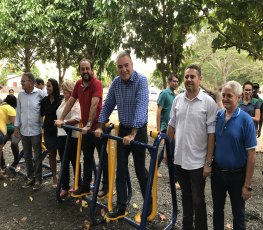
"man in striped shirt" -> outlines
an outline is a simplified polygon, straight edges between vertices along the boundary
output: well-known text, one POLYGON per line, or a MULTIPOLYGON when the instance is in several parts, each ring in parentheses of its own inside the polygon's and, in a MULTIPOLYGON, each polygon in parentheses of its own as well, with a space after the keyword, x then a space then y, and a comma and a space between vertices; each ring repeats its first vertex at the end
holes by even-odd
POLYGON ((98 128, 95 132, 96 137, 100 137, 103 131, 104 124, 107 122, 115 106, 117 105, 119 119, 120 123, 119 128, 119 136, 123 138, 123 143, 118 142, 117 149, 117 174, 116 179, 117 201, 117 206, 106 215, 110 218, 115 218, 117 219, 125 216, 127 197, 127 185, 126 187, 127 180, 128 158, 130 152, 132 152, 134 161, 135 170, 140 186, 143 197, 145 197, 146 188, 148 176, 148 172, 145 167, 145 148, 135 145, 130 145, 131 140, 135 140, 144 143, 148 142, 147 130, 148 114, 148 85, 147 78, 133 69, 133 63, 131 59, 129 51, 121 51, 117 57, 117 65, 119 76, 114 79, 110 88, 99 118, 99 123, 98 128))

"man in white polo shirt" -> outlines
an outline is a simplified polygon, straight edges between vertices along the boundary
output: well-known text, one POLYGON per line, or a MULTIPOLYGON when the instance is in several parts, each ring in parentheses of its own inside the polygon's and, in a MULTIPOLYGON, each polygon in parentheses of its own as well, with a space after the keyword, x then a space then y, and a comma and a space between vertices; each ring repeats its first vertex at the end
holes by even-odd
POLYGON ((167 133, 171 141, 175 134, 175 143, 174 162, 178 180, 182 193, 183 217, 183 229, 207 230, 207 216, 204 190, 205 186, 206 177, 210 175, 211 171, 211 165, 213 156, 215 139, 214 135, 215 131, 215 122, 217 109, 217 105, 214 100, 200 89, 200 84, 202 79, 201 74, 201 69, 196 65, 190 65, 185 69, 184 76, 184 83, 186 91, 178 95, 174 100, 171 111, 167 133))

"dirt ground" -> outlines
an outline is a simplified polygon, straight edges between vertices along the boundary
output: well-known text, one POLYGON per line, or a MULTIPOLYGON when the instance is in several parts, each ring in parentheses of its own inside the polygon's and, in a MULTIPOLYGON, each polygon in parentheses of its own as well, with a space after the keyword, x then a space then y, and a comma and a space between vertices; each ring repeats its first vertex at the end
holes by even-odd
MULTIPOLYGON (((89 220, 87 211, 88 209, 77 203, 75 198, 68 198, 62 203, 57 202, 55 196, 55 190, 51 185, 51 178, 43 179, 44 186, 40 191, 34 192, 32 188, 22 189, 21 187, 25 180, 24 178, 14 172, 7 169, 6 174, 8 176, 0 181, 0 230, 40 229, 60 230, 68 229, 72 230, 83 229, 83 224, 84 220, 89 220)), ((253 196, 247 203, 246 208, 247 230, 258 230, 263 228, 263 185, 262 181, 263 177, 262 173, 263 167, 263 154, 259 153, 257 155, 256 165, 253 182, 253 196)), ((169 221, 171 213, 171 196, 169 186, 168 170, 165 164, 161 164, 160 171, 163 177, 158 179, 158 212, 154 221, 148 224, 147 229, 164 229, 169 221)), ((129 163, 132 184, 133 196, 129 208, 129 217, 134 218, 135 213, 137 213, 142 206, 143 201, 140 192, 138 183, 134 172, 133 161, 131 156, 129 163)), ((92 226, 92 229, 135 229, 124 221, 114 223, 104 223, 98 226, 92 226)), ((212 202, 210 188, 210 178, 208 178, 206 188, 206 197, 209 229, 212 229, 212 202)), ((180 190, 177 190, 178 208, 178 216, 175 229, 181 229, 182 214, 181 195, 180 190)), ((155 127, 155 104, 151 103, 149 107, 149 126, 148 130, 153 130, 155 127)), ((227 200, 225 211, 225 221, 226 229, 231 229, 231 210, 229 200, 227 200)), ((10 150, 10 145, 9 141, 5 147, 4 154, 8 165, 11 164, 13 159, 10 150)), ((149 164, 150 156, 148 153, 147 158, 147 164, 149 164)), ((21 164, 21 171, 25 167, 21 164)), ((154 140, 150 138, 150 144, 154 140)), ((107 200, 101 201, 106 204, 107 200)), ((114 121, 116 117, 111 118, 114 121)), ((48 171, 44 170, 45 174, 48 171)), ((98 211, 100 216, 100 209, 98 211)))

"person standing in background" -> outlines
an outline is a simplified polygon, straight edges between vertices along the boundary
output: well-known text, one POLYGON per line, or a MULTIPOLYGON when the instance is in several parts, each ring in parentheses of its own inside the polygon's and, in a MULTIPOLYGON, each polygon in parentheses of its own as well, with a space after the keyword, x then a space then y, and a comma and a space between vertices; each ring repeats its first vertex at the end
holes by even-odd
MULTIPOLYGON (((166 133, 169 120, 170 120, 170 113, 173 101, 176 95, 174 92, 178 87, 179 81, 178 77, 175 73, 171 73, 168 77, 167 79, 167 83, 168 85, 166 89, 161 92, 158 98, 157 103, 157 110, 156 117, 157 131, 162 133, 166 133)), ((159 169, 161 163, 163 159, 164 151, 164 147, 159 154, 158 157, 158 167, 159 169)), ((171 145, 171 149, 174 150, 174 139, 172 139, 171 145)), ((158 173, 157 172, 158 177, 162 177, 158 169, 158 173)), ((177 189, 181 188, 180 187, 178 183, 176 183, 176 184, 177 189)))
POLYGON ((44 80, 40 78, 36 78, 35 83, 35 87, 43 91, 46 97, 48 94, 47 93, 47 89, 45 85, 44 80))
POLYGON ((57 132, 57 128, 55 125, 55 120, 57 120, 56 112, 61 103, 62 99, 60 95, 60 91, 58 82, 54 79, 50 78, 47 82, 47 92, 48 96, 45 97, 41 102, 41 115, 44 119, 43 128, 45 145, 48 151, 49 157, 49 162, 52 174, 53 181, 52 182, 52 187, 56 188, 57 184, 56 167, 56 159, 58 147, 57 132))
POLYGON ((260 104, 257 99, 253 98, 253 83, 252 83, 249 81, 248 81, 243 84, 243 97, 240 99, 239 104, 238 106, 244 111, 248 113, 252 118, 254 122, 256 130, 258 130, 258 123, 260 119, 260 104))
MULTIPOLYGON (((11 149, 13 154, 14 160, 12 164, 10 165, 15 168, 16 168, 19 162, 19 146, 18 146, 20 139, 18 139, 14 138, 14 123, 10 122, 12 123, 7 124, 7 132, 4 138, 4 145, 6 144, 8 140, 11 140, 11 149)), ((17 105, 17 100, 15 96, 11 94, 8 94, 3 102, 11 106, 15 109, 16 109, 17 105)), ((2 153, 1 166, 2 168, 6 168, 5 162, 3 154, 2 153)))
POLYGON ((41 101, 45 96, 44 92, 34 87, 35 83, 35 78, 33 74, 29 72, 25 72, 22 76, 21 80, 22 90, 18 95, 18 101, 16 111, 15 127, 14 134, 17 138, 21 136, 22 144, 24 153, 24 157, 26 164, 27 172, 27 176, 28 180, 21 188, 27 188, 33 186, 33 191, 39 190, 42 186, 42 149, 41 145, 42 137, 42 127, 41 120, 40 107, 41 101), (34 151, 34 160, 33 162, 32 147, 34 151))
MULTIPOLYGON (((6 125, 10 123, 14 123, 16 114, 16 112, 14 108, 5 102, 0 104, 0 160, 1 161, 3 152, 2 152, 4 144, 4 138, 7 132, 7 128, 6 125)), ((0 171, 0 178, 1 180, 4 176, 4 173, 1 168, 0 171)), ((2 163, 0 161, 0 166, 1 164, 2 163)))

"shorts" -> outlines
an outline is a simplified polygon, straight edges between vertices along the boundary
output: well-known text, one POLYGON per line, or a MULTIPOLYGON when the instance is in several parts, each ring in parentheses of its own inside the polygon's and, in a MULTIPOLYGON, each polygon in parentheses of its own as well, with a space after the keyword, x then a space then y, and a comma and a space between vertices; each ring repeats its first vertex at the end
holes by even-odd
POLYGON ((58 140, 57 136, 50 136, 44 135, 44 138, 45 146, 47 149, 48 150, 56 150, 58 147, 58 140))

